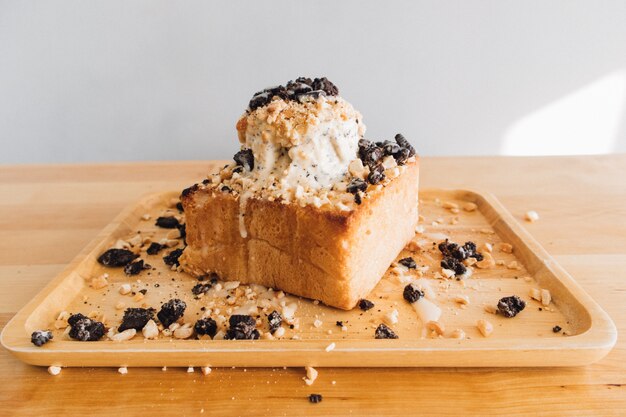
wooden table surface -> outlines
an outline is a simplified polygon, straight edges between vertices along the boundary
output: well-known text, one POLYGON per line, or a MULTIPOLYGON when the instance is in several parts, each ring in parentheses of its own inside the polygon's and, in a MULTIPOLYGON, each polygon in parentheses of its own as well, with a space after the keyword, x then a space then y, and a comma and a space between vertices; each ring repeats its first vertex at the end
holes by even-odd
MULTIPOLYGON (((207 378, 197 371, 189 375, 185 369, 131 369, 124 377, 114 369, 64 369, 59 376, 50 376, 45 369, 22 364, 0 347, 0 415, 173 415, 433 415, 599 415, 626 415, 626 344, 622 336, 626 330, 626 155, 609 156, 518 158, 487 157, 473 158, 423 158, 421 187, 472 187, 490 191, 520 220, 527 210, 535 210, 542 216, 539 222, 523 225, 613 318, 620 333, 616 347, 604 360, 592 366, 572 368, 442 369, 320 369, 320 376, 311 388, 303 384, 304 369, 215 369, 207 378), (324 402, 310 405, 307 398, 310 393, 322 393, 324 402)), ((208 162, 163 162, 125 164, 0 166, 0 322, 1 327, 87 244, 121 209, 145 193, 166 189, 181 189, 203 177, 209 169, 208 162)))

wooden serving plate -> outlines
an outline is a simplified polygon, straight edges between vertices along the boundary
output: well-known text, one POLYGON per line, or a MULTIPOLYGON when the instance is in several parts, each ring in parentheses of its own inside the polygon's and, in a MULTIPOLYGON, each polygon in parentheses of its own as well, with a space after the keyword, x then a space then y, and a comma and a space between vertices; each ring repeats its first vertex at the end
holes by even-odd
POLYGON ((54 329, 53 323, 61 311, 105 314, 107 326, 117 327, 124 311, 115 307, 121 300, 128 307, 150 306, 158 309, 163 302, 174 296, 184 299, 189 306, 183 318, 193 324, 210 298, 194 299, 189 289, 198 282, 194 277, 169 269, 161 259, 169 250, 153 256, 140 253, 155 269, 133 277, 126 277, 121 269, 103 268, 95 259, 119 239, 126 239, 138 232, 157 241, 169 231, 154 226, 154 219, 170 206, 176 192, 152 194, 125 210, 79 255, 8 323, 1 336, 2 345, 24 362, 35 365, 80 366, 235 366, 258 367, 286 366, 357 367, 407 367, 566 366, 590 364, 605 356, 617 341, 616 328, 609 317, 515 220, 494 197, 486 193, 462 190, 427 190, 420 193, 422 224, 426 230, 415 238, 425 249, 413 254, 404 250, 398 257, 413 256, 419 265, 430 267, 424 274, 431 284, 443 313, 440 320, 445 326, 444 337, 426 337, 414 310, 402 297, 403 284, 389 271, 368 298, 377 305, 371 310, 340 311, 308 300, 290 296, 284 298, 298 304, 299 329, 288 329, 282 339, 247 341, 176 339, 161 337, 156 340, 144 340, 140 333, 131 341, 113 342, 105 338, 97 342, 72 341, 59 330, 54 330, 54 339, 40 348, 30 343, 30 333, 39 329, 54 329), (433 278, 441 258, 435 245, 445 237, 455 242, 475 241, 479 247, 488 242, 494 245, 493 256, 501 264, 491 269, 475 269, 472 277, 463 281, 433 278), (527 308, 516 317, 508 318, 486 312, 484 307, 497 305, 499 298, 516 294, 527 302, 527 308), (390 325, 399 336, 398 340, 375 340, 373 331, 392 309, 398 309, 399 323, 390 325), (549 289, 554 302, 547 308, 529 297, 531 287, 549 289), (118 294, 121 283, 133 283, 134 289, 148 289, 144 300, 134 301, 131 296, 118 294), (479 207, 477 211, 453 213, 442 202, 473 202, 479 207), (109 285, 100 291, 89 287, 90 278, 109 273, 109 285), (483 337, 475 325, 478 319, 488 319, 495 329, 490 337, 483 337), (471 302, 463 308, 453 300, 457 295, 466 295, 471 302), (448 337, 454 329, 464 330, 466 338, 461 340, 448 337), (497 250, 502 242, 513 244, 514 250, 511 254, 497 250), (506 266, 516 259, 520 269, 511 269, 506 266), (336 321, 344 322, 347 332, 337 326, 336 321), (559 325, 564 330, 555 334, 553 327, 559 325), (150 214, 151 220, 142 220, 143 214, 150 214), (334 342, 334 350, 327 349, 334 342))

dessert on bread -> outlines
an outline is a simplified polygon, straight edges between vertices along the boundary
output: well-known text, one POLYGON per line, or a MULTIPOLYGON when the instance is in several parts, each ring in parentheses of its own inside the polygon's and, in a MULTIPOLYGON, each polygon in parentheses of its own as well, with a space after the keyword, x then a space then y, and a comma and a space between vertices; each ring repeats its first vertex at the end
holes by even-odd
POLYGON ((403 136, 398 134, 393 141, 373 142, 363 139, 365 128, 360 113, 338 94, 338 88, 326 78, 312 79, 301 77, 282 86, 266 89, 254 95, 246 111, 236 124, 241 148, 234 157, 234 161, 198 184, 184 190, 181 197, 186 217, 186 247, 180 259, 182 269, 197 276, 215 273, 223 279, 263 285, 316 300, 340 309, 351 309, 374 288, 397 255, 413 236, 418 220, 418 159, 414 149, 403 136))

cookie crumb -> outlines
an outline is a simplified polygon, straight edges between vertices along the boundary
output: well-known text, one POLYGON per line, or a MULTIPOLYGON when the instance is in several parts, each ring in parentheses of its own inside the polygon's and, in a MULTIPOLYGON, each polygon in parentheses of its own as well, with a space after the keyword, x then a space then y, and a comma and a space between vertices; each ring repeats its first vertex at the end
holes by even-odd
POLYGON ((329 352, 335 349, 336 345, 333 341, 332 343, 329 344, 325 349, 326 352, 329 352))
POLYGON ((360 309, 364 311, 368 311, 369 310, 375 306, 374 303, 366 299, 361 299, 358 304, 360 309))
POLYGON ((555 325, 557 326, 554 326, 552 330, 554 333, 558 333, 562 331, 562 329, 559 325, 555 325))
POLYGON ((119 368, 118 369, 118 373, 122 374, 123 375, 127 374, 128 372, 128 371, 127 367, 121 367, 119 368))
POLYGON ((187 368, 187 373, 194 373, 194 367, 191 367, 191 366, 187 368))
POLYGON ((210 374, 212 371, 211 367, 205 366, 206 367, 201 367, 202 374, 206 376, 210 374))

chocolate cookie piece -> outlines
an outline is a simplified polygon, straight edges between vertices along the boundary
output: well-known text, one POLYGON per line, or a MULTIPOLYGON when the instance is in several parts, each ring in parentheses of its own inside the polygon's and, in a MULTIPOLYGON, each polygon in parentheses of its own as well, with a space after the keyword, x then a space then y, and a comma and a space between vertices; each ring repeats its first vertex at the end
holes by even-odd
POLYGON ((467 269, 464 264, 457 259, 453 257, 446 257, 441 261, 440 266, 443 268, 448 269, 453 271, 457 277, 466 273, 467 269))
POLYGON ((186 303, 179 299, 170 299, 169 301, 163 304, 160 310, 157 314, 158 319, 166 329, 172 324, 182 317, 186 309, 186 303))
POLYGON ((159 251, 165 247, 165 246, 156 242, 152 242, 149 247, 148 247, 146 252, 150 255, 153 255, 158 254, 159 251))
POLYGON ((366 299, 361 299, 358 304, 359 308, 364 311, 367 311, 374 307, 375 305, 374 303, 366 299))
POLYGON ((53 337, 52 333, 49 331, 41 330, 37 330, 31 334, 31 342, 36 346, 40 347, 50 341, 53 337))
POLYGON ((198 283, 192 288, 192 292, 194 295, 198 295, 207 293, 212 287, 213 285, 210 283, 198 283))
POLYGON ((234 160, 238 166, 242 166, 244 168, 248 171, 254 170, 254 157, 253 153, 251 149, 242 149, 234 155, 234 160))
POLYGON ((424 293, 413 285, 414 284, 409 284, 407 285, 406 285, 403 291, 403 298, 410 303, 413 303, 417 301, 424 296, 424 293))
POLYGON ((170 253, 163 257, 163 259, 166 265, 173 266, 180 266, 179 259, 183 252, 183 248, 179 248, 172 251, 170 253))
POLYGON ((148 321, 154 318, 155 310, 154 308, 127 308, 124 313, 121 325, 118 328, 118 333, 128 329, 134 329, 138 331, 141 331, 148 321))
POLYGON ((323 398, 321 394, 310 394, 309 397, 309 401, 312 403, 319 403, 321 402, 323 398))
POLYGON ((510 318, 514 317, 518 314, 525 308, 526 304, 522 299, 515 295, 507 297, 504 297, 500 299, 497 305, 498 312, 505 317, 510 318))
POLYGON ((194 326, 194 329, 197 335, 207 335, 213 338, 217 332, 217 325, 216 321, 211 318, 202 318, 197 321, 194 326))
POLYGON ((127 265, 139 256, 130 251, 126 249, 121 249, 113 248, 108 250, 103 253, 98 257, 97 261, 101 264, 108 267, 119 267, 127 265))
POLYGON ((283 319, 281 314, 280 313, 276 311, 271 311, 273 312, 268 315, 268 321, 270 332, 273 334, 282 324, 283 319))
POLYGON ((381 323, 377 328, 375 332, 375 339, 398 339, 398 337, 393 330, 384 324, 381 323))
POLYGON ((397 262, 400 264, 410 269, 416 269, 417 265, 415 261, 412 257, 407 257, 402 259, 401 259, 397 262))
POLYGON ((136 261, 128 264, 124 267, 124 270, 125 274, 130 276, 139 274, 142 270, 151 268, 151 265, 147 264, 145 264, 143 260, 141 259, 140 259, 136 261))
POLYGON ((162 228, 170 229, 174 229, 180 227, 180 223, 177 218, 176 218, 172 216, 162 216, 157 218, 155 225, 162 228))
POLYGON ((355 178, 350 181, 346 188, 346 191, 353 194, 357 194, 360 191, 366 191, 368 184, 364 181, 363 180, 358 178, 355 178))
POLYGON ((68 320, 70 327, 69 336, 73 339, 81 341, 96 341, 102 338, 105 333, 105 328, 103 323, 90 319, 82 314, 78 313, 70 316, 68 320))
POLYGON ((260 336, 259 332, 255 328, 256 324, 256 320, 252 317, 248 315, 232 315, 229 319, 230 328, 228 329, 224 338, 227 340, 251 340, 258 339, 260 336))

